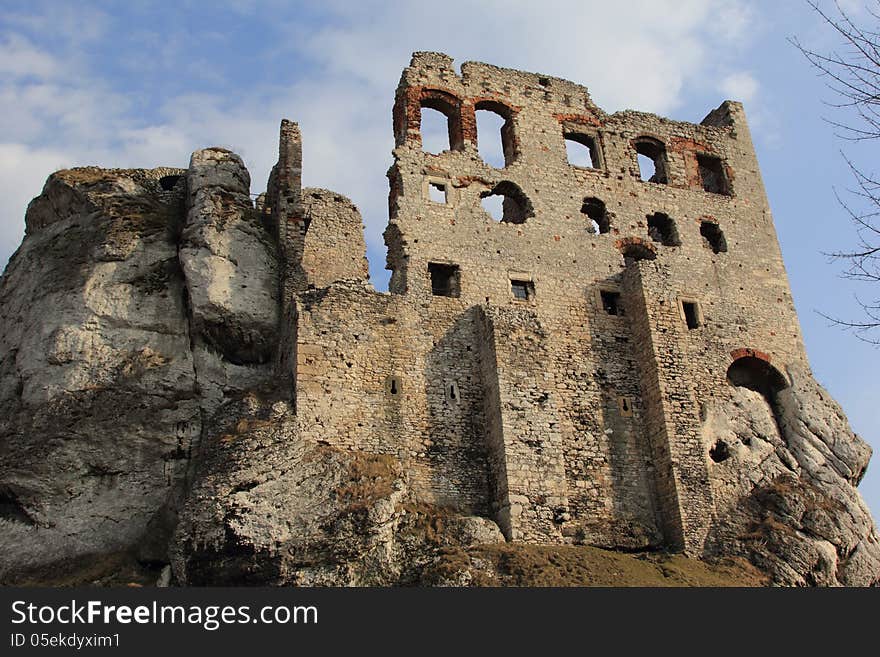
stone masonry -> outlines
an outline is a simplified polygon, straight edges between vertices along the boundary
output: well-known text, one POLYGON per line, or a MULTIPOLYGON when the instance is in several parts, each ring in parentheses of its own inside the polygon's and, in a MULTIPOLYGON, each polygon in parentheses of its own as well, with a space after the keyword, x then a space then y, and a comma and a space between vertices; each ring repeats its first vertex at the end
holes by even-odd
POLYGON ((586 88, 564 80, 469 62, 457 74, 448 55, 416 52, 397 89, 393 117, 396 145, 390 179, 390 222, 385 232, 391 293, 376 293, 366 281, 360 218, 350 202, 333 193, 298 189, 299 179, 283 173, 301 170, 299 132, 288 121, 282 125, 280 158, 266 197, 288 262, 284 296, 291 299, 287 355, 301 431, 331 445, 396 455, 407 465, 414 488, 424 500, 495 518, 508 539, 544 543, 577 542, 632 548, 667 546, 699 553, 714 512, 711 448, 701 437, 701 407, 731 390, 727 371, 735 364, 748 372, 746 387, 760 387, 763 376, 785 377, 786 366, 807 360, 743 108, 728 100, 697 125, 630 111, 608 115, 593 104, 586 88), (436 155, 423 151, 419 122, 424 108, 440 111, 448 121, 449 148, 436 155), (478 140, 501 138, 506 166, 496 169, 480 159, 478 140), (505 121, 500 135, 477 135, 476 111, 493 111, 505 121), (589 150, 593 166, 574 166, 566 158, 566 139, 589 150), (496 222, 480 203, 488 195, 503 195, 504 219, 496 222), (654 176, 645 182, 638 154, 653 159, 654 176))

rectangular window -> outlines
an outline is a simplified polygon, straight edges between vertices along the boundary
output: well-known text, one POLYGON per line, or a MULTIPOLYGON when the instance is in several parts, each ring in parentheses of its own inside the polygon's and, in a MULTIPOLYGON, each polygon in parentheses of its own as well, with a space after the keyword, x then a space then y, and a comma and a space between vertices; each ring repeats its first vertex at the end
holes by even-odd
POLYGON ((600 290, 600 296, 603 310, 608 314, 618 316, 623 314, 620 298, 622 297, 619 292, 604 290, 600 290))
POLYGON ((693 301, 682 301, 682 309, 686 325, 690 331, 697 328, 701 325, 698 303, 693 301))
POLYGON ((534 285, 532 281, 526 280, 512 280, 510 281, 511 285, 511 290, 515 299, 525 301, 530 300, 534 298, 534 285))
POLYGON ((458 265, 432 262, 428 264, 428 269, 431 281, 432 294, 435 296, 456 297, 460 297, 460 274, 458 265))
POLYGON ((729 195, 729 190, 723 164, 720 158, 708 155, 698 154, 697 160, 702 188, 707 192, 719 194, 729 195))
POLYGON ((429 197, 431 201, 440 204, 446 204, 448 203, 446 186, 443 184, 429 181, 428 186, 429 197))

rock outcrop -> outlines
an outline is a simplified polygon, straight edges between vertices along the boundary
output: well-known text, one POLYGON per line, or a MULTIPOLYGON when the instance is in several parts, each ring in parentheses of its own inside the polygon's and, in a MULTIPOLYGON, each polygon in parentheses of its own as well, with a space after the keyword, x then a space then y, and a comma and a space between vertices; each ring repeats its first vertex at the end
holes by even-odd
POLYGON ((268 390, 253 391, 223 406, 211 420, 198 480, 185 505, 173 541, 172 564, 178 582, 191 585, 395 585, 420 583, 422 571, 435 561, 441 548, 503 542, 503 537, 493 521, 419 503, 408 489, 406 474, 394 456, 342 450, 318 444, 297 432, 297 421, 288 402, 268 390))
POLYGON ((249 176, 237 156, 215 148, 195 153, 190 171, 172 169, 128 170, 74 169, 53 174, 27 211, 27 236, 0 281, 0 486, 3 531, 0 537, 0 578, 87 555, 136 549, 144 561, 167 562, 167 546, 191 461, 203 429, 202 416, 223 401, 223 395, 263 381, 277 328, 277 279, 275 247, 248 198, 249 176))
POLYGON ((870 447, 852 432, 839 406, 806 370, 792 367, 789 372, 792 384, 768 401, 761 392, 733 387, 731 400, 708 411, 704 431, 708 448, 714 450, 713 484, 718 516, 706 553, 736 554, 747 558, 772 576, 774 582, 784 585, 832 585, 863 586, 877 584, 880 567, 880 543, 871 514, 855 488, 863 476, 871 454, 870 447))

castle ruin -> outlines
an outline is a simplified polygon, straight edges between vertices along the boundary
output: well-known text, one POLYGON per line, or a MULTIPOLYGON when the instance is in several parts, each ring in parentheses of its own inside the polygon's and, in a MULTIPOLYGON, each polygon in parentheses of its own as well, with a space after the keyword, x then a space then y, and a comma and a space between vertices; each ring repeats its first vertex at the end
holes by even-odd
POLYGON ((395 160, 388 173, 390 219, 385 234, 391 293, 376 293, 367 282, 362 222, 355 208, 339 195, 300 189, 301 147, 297 126, 282 124, 280 154, 265 201, 279 236, 285 263, 283 294, 289 348, 281 357, 294 382, 297 413, 303 433, 332 445, 394 455, 403 459, 422 498, 496 519, 508 540, 547 543, 579 541, 632 548, 666 546, 700 553, 719 496, 712 483, 734 446, 708 441, 702 429, 707 402, 727 396, 734 385, 762 392, 772 415, 775 395, 788 385, 786 366, 806 362, 801 334, 742 104, 726 101, 697 125, 630 111, 607 115, 592 102, 586 88, 561 79, 466 62, 458 75, 449 56, 422 51, 403 72, 394 103, 395 160), (480 158, 478 141, 500 136, 477 134, 475 115, 481 110, 501 115, 504 167, 495 169, 480 158), (448 123, 448 149, 436 155, 423 151, 419 119, 424 107, 442 112, 448 123), (568 163, 566 140, 588 149, 591 167, 568 163), (494 221, 480 203, 491 194, 503 197, 503 219, 494 221), (651 176, 640 170, 639 154, 653 161, 651 176))
POLYGON ((26 237, 0 281, 0 582, 46 581, 46 573, 71 573, 95 555, 123 555, 146 568, 170 568, 177 584, 466 584, 508 581, 477 549, 578 551, 585 545, 630 551, 679 551, 699 558, 738 557, 783 585, 868 585, 880 582, 880 537, 858 489, 872 450, 851 430, 841 409, 812 377, 743 107, 727 100, 696 125, 632 111, 607 114, 593 104, 586 88, 558 78, 466 62, 458 73, 446 54, 419 52, 402 74, 393 106, 394 160, 388 174, 387 293, 369 283, 363 222, 355 205, 333 190, 302 188, 302 139, 296 123, 281 123, 279 157, 264 192, 252 202, 249 175, 240 156, 218 146, 193 152, 188 169, 72 169, 53 173, 26 211, 26 237), (423 113, 442 115, 448 142, 439 154, 423 149, 423 113), (493 139, 504 157, 492 167, 479 153, 493 139), (494 114, 499 131, 477 133, 480 112, 494 114))

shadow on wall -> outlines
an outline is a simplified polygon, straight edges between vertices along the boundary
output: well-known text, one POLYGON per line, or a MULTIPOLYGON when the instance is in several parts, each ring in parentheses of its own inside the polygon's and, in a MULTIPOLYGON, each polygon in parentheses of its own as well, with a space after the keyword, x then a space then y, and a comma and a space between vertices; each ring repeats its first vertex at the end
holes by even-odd
POLYGON ((452 506, 469 513, 489 517, 490 503, 487 443, 479 344, 481 329, 478 315, 480 307, 473 307, 462 312, 459 304, 444 297, 432 297, 433 307, 441 312, 444 304, 448 304, 450 314, 459 315, 448 323, 450 327, 426 355, 425 372, 429 443, 426 451, 431 470, 431 484, 439 504, 452 506))
MULTIPOLYGON (((631 318, 621 291, 619 275, 588 288, 585 304, 591 311, 592 320, 589 324, 591 359, 594 364, 591 401, 596 407, 580 409, 590 418, 588 430, 597 444, 598 461, 593 472, 582 473, 599 482, 606 481, 605 490, 594 491, 593 505, 601 505, 611 499, 610 519, 596 524, 608 536, 587 536, 588 541, 618 548, 637 549, 660 547, 663 543, 663 536, 657 524, 653 466, 646 430, 637 369, 632 346, 631 318)), ((572 400, 572 408, 577 408, 578 400, 572 400)), ((567 471, 576 465, 568 463, 567 471)))

